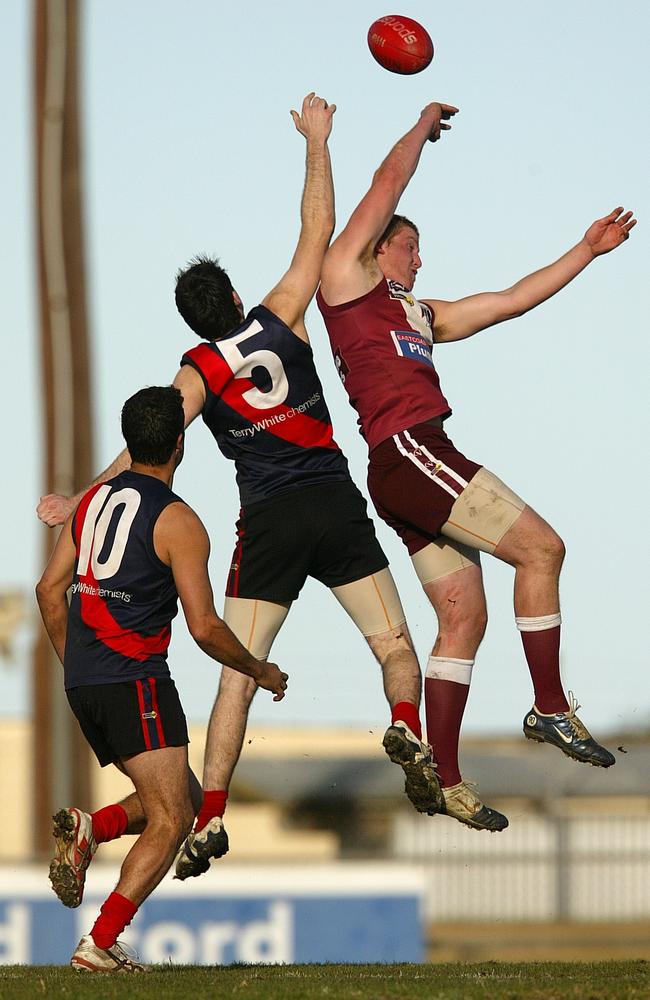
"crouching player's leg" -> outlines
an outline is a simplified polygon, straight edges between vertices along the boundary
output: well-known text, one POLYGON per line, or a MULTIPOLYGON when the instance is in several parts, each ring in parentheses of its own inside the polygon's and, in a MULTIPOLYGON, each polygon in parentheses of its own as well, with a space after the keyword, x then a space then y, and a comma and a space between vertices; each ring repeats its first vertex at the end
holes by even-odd
POLYGON ((49 870, 54 889, 66 905, 80 905, 87 868, 99 843, 127 834, 141 834, 124 861, 116 890, 106 900, 90 933, 82 938, 70 962, 77 971, 106 972, 133 972, 145 969, 135 954, 117 941, 118 936, 131 921, 138 908, 163 878, 201 803, 201 787, 188 766, 187 748, 188 740, 186 720, 172 678, 149 678, 127 682, 83 686, 67 690, 68 700, 86 738, 102 766, 113 763, 132 780, 135 792, 122 801, 89 815, 76 808, 62 809, 54 817, 57 854, 49 870))
POLYGON ((343 586, 333 587, 332 591, 364 636, 382 669, 384 691, 391 710, 391 723, 383 737, 383 745, 391 761, 400 765, 405 773, 405 792, 418 812, 433 814, 440 811, 442 804, 441 790, 430 748, 423 742, 419 711, 422 681, 420 669, 409 633, 400 599, 390 570, 386 567, 378 572, 343 586))
POLYGON ((90 933, 82 938, 71 960, 72 966, 79 971, 143 971, 144 967, 133 953, 118 942, 118 936, 131 921, 140 906, 161 881, 169 868, 181 842, 190 830, 195 810, 190 788, 190 773, 186 746, 160 748, 121 760, 123 769, 133 782, 142 807, 145 822, 144 829, 124 860, 116 888, 103 903, 98 917, 90 933))
MULTIPOLYGON (((222 671, 218 692, 210 717, 206 741, 203 777, 203 802, 192 831, 181 846, 175 863, 175 877, 181 880, 200 875, 207 871, 211 860, 224 856, 230 847, 223 821, 231 780, 242 750, 250 706, 258 686, 252 679, 224 665, 222 671)), ((250 599, 227 597, 225 602, 224 619, 237 637, 253 655, 262 660, 267 660, 273 642, 288 614, 290 605, 250 599)))

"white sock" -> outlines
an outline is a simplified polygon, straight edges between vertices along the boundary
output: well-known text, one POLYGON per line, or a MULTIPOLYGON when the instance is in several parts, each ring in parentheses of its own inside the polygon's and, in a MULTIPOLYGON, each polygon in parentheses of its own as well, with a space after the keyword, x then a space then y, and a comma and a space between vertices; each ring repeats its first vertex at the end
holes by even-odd
POLYGON ((521 632, 533 632, 546 630, 554 628, 561 624, 561 615, 559 612, 551 615, 532 617, 515 617, 516 628, 521 632))
POLYGON ((470 686, 472 671, 475 660, 430 656, 428 660, 425 675, 426 679, 433 680, 447 680, 470 686))

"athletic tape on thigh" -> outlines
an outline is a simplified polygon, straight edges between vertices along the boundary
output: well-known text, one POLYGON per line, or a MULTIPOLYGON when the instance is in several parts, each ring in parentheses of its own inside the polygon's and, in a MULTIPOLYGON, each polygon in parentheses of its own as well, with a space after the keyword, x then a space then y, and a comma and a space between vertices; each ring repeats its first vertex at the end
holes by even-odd
POLYGON ((525 502, 495 475, 483 467, 478 471, 469 484, 452 506, 448 520, 441 529, 442 534, 480 550, 491 554, 508 530, 515 522, 525 507, 525 502))
POLYGON ((359 629, 365 638, 386 632, 403 624, 406 619, 399 596, 390 569, 387 567, 378 572, 355 582, 338 587, 332 588, 332 592, 359 629))
POLYGON ((411 560, 420 582, 423 586, 434 582, 471 565, 480 565, 479 551, 453 539, 440 537, 417 552, 411 555, 411 560))
POLYGON ((258 659, 267 659, 274 640, 288 614, 289 608, 269 602, 244 598, 226 597, 223 618, 242 644, 258 659))

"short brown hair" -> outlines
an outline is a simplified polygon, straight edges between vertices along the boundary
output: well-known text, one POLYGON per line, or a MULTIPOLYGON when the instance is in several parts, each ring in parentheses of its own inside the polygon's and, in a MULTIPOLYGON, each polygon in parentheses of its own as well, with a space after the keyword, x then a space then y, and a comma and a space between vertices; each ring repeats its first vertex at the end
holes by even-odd
POLYGON ((391 219, 375 245, 375 253, 377 253, 381 245, 386 242, 391 240, 398 232, 404 228, 411 228, 416 234, 419 240, 419 231, 416 225, 406 217, 401 215, 393 215, 391 219))

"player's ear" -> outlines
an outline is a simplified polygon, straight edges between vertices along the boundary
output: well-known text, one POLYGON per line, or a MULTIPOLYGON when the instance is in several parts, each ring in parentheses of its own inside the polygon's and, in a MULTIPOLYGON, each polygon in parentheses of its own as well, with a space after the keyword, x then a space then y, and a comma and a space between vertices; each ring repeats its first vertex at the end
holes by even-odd
POLYGON ((180 464, 183 458, 184 454, 184 447, 185 433, 184 431, 179 434, 176 444, 175 449, 176 468, 180 464))

